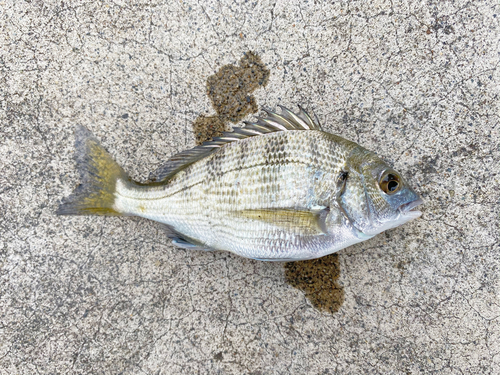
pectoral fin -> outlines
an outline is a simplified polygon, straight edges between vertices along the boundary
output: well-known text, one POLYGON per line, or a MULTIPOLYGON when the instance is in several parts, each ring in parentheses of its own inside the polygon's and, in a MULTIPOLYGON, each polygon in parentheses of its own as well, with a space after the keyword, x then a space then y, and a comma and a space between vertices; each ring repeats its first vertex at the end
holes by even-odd
POLYGON ((267 209, 245 210, 235 212, 236 216, 258 221, 262 221, 284 229, 288 232, 295 233, 300 233, 304 235, 322 235, 327 234, 326 230, 325 221, 329 211, 328 207, 319 211, 315 211, 304 209, 276 208, 267 209))

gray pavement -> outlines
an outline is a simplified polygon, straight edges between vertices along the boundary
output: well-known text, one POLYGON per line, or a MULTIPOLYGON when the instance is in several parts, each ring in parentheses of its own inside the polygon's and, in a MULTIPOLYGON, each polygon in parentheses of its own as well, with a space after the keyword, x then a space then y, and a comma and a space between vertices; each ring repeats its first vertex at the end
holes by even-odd
POLYGON ((277 1, 164 2, 86 1, 49 2, 8 0, 0 3, 0 374, 500 374, 500 105, 500 7, 498 1, 379 1, 365 2, 277 1), (143 181, 171 155, 194 146, 193 121, 216 113, 206 92, 206 80, 226 64, 237 64, 247 51, 253 51, 271 72, 266 86, 252 91, 258 108, 301 105, 315 112, 325 128, 379 153, 407 177, 426 201, 422 218, 338 253, 339 278, 335 282, 344 290, 336 313, 316 308, 301 289, 288 284, 284 264, 256 262, 221 252, 192 252, 173 247, 158 224, 137 218, 105 217, 58 217, 54 213, 61 199, 72 191, 78 181, 73 158, 73 125, 85 124, 134 178, 143 181))

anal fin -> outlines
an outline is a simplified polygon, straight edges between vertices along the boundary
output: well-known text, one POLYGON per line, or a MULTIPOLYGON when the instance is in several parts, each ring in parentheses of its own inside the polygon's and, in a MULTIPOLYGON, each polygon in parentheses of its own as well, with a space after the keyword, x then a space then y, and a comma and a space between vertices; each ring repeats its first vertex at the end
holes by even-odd
POLYGON ((203 247, 199 245, 191 243, 184 239, 179 237, 174 237, 176 238, 172 238, 172 244, 173 244, 178 247, 186 249, 195 250, 200 250, 209 251, 213 250, 211 248, 203 247))
POLYGON ((192 250, 196 250, 211 251, 214 249, 207 247, 203 244, 180 233, 169 225, 165 224, 162 224, 162 228, 168 238, 172 239, 172 244, 180 248, 192 250))
POLYGON ((258 261, 275 262, 293 262, 299 260, 305 260, 303 259, 285 258, 251 258, 258 261))

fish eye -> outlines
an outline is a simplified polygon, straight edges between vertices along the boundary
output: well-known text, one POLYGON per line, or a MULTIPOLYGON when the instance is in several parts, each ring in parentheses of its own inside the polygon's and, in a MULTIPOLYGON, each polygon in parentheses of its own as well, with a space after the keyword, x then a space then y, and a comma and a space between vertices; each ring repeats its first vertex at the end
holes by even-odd
POLYGON ((388 172, 390 173, 384 173, 381 178, 379 182, 379 185, 383 192, 389 195, 391 195, 395 193, 400 189, 401 185, 401 180, 399 175, 393 172, 388 172))

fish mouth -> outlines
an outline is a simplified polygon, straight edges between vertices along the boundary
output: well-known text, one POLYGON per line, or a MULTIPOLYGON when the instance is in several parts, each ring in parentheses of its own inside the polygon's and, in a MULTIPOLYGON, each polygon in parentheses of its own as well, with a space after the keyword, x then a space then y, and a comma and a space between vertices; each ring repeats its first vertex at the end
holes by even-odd
POLYGON ((412 209, 424 203, 424 201, 420 198, 405 204, 401 205, 398 210, 399 210, 400 214, 411 219, 420 217, 422 213, 420 212, 422 211, 414 210, 412 209))

